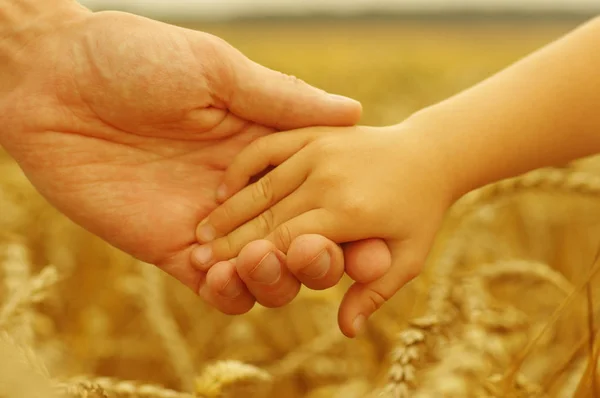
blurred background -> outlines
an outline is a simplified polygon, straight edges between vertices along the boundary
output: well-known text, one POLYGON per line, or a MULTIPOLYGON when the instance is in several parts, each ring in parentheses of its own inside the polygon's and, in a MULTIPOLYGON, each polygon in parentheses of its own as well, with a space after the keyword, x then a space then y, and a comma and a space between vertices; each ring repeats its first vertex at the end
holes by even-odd
POLYGON ((365 104, 364 124, 384 124, 397 122, 415 110, 444 98, 484 78, 528 53, 558 37, 594 15, 600 13, 600 2, 596 0, 303 0, 253 0, 237 1, 215 0, 207 1, 185 0, 81 0, 83 4, 95 10, 118 9, 218 34, 258 62, 301 78, 326 90, 352 96, 365 104))

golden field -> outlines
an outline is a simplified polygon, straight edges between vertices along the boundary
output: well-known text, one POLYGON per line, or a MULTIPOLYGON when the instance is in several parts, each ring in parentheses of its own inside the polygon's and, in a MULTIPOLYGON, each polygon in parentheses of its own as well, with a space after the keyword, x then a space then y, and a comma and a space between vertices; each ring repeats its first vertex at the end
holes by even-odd
MULTIPOLYGON (((554 169, 542 170, 486 187, 461 199, 450 212, 429 259, 425 273, 400 292, 370 320, 366 333, 357 340, 345 339, 336 327, 336 310, 347 283, 324 292, 303 291, 293 303, 281 309, 256 308, 245 316, 229 317, 210 309, 191 293, 153 267, 135 261, 82 230, 46 204, 7 155, 0 158, 0 398, 75 397, 213 398, 222 397, 356 398, 369 397, 594 397, 598 387, 595 382, 598 347, 595 343, 598 312, 597 254, 600 246, 600 161, 587 159, 554 169)), ((331 92, 348 95, 364 102, 364 124, 382 125, 399 122, 412 112, 443 99, 484 78, 573 28, 575 23, 453 23, 381 22, 277 23, 195 26, 224 38, 259 63, 294 75, 331 92)))

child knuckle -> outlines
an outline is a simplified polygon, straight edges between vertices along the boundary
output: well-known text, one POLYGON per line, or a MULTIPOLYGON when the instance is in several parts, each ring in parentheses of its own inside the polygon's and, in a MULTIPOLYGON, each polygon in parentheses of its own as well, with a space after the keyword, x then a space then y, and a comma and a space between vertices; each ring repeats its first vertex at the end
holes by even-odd
POLYGON ((274 224, 274 215, 272 209, 267 209, 257 217, 257 222, 258 230, 257 232, 261 234, 266 234, 270 232, 273 228, 274 224))
POLYGON ((272 205, 274 200, 274 196, 273 187, 271 179, 269 175, 265 175, 258 180, 254 185, 253 194, 253 199, 261 203, 265 203, 267 205, 272 205))
POLYGON ((289 227, 284 224, 275 229, 273 233, 274 240, 274 244, 279 248, 285 252, 291 245, 292 239, 292 235, 289 227))
POLYGON ((228 225, 235 217, 235 210, 231 205, 225 204, 215 210, 210 218, 210 222, 217 228, 221 227, 224 225, 228 225))
POLYGON ((315 179, 318 186, 326 191, 334 192, 339 193, 345 189, 346 185, 346 180, 342 177, 340 172, 336 169, 335 165, 323 165, 318 171, 313 178, 315 179))
POLYGON ((375 290, 371 289, 367 291, 366 296, 366 301, 368 302, 370 309, 374 312, 380 309, 387 300, 387 297, 379 292, 375 290))
POLYGON ((345 215, 354 219, 360 219, 365 217, 369 215, 370 213, 371 206, 367 200, 362 197, 356 195, 356 193, 352 193, 348 192, 346 193, 342 193, 339 198, 340 201, 337 207, 342 211, 345 215))
POLYGON ((268 148, 268 142, 267 137, 259 137, 250 144, 251 149, 253 154, 265 154, 268 148))
POLYGON ((335 151, 336 147, 336 142, 328 137, 323 137, 325 138, 318 139, 312 142, 311 145, 312 150, 319 156, 326 156, 330 155, 335 151))
POLYGON ((237 240, 233 234, 228 234, 230 235, 226 235, 221 239, 219 239, 220 244, 216 246, 215 255, 220 258, 232 257, 237 254, 238 248, 237 240))

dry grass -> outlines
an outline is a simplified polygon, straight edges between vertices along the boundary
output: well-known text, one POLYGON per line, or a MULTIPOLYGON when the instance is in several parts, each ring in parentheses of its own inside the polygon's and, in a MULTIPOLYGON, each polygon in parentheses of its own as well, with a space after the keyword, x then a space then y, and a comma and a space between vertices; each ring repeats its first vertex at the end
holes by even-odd
MULTIPOLYGON (((595 397, 597 304, 598 284, 593 276, 600 265, 596 260, 600 245, 600 160, 586 159, 563 168, 541 170, 470 193, 452 209, 433 249, 425 274, 405 288, 371 320, 366 334, 353 342, 342 337, 336 326, 336 309, 347 283, 325 292, 302 291, 298 299, 283 309, 268 310, 260 307, 245 316, 228 317, 213 311, 182 287, 152 267, 132 260, 66 220, 43 201, 9 157, 0 154, 0 398, 48 397, 310 397, 595 397)), ((206 29, 221 35, 260 62, 290 72, 331 91, 354 96, 366 104, 365 124, 392 124, 422 106, 437 101, 482 78, 572 27, 565 25, 461 28, 450 26, 338 25, 334 28, 283 26, 242 27, 211 26, 206 29)))

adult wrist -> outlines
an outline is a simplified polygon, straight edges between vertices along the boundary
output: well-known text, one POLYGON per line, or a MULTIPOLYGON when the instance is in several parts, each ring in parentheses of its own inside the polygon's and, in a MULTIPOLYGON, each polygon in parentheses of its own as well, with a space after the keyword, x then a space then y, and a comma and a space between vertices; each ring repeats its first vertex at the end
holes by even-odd
POLYGON ((0 64, 7 64, 15 61, 30 44, 43 36, 51 33, 75 21, 92 12, 74 0, 0 0, 0 64))
MULTIPOLYGON (((48 44, 52 41, 52 37, 60 37, 57 32, 87 17, 92 12, 73 0, 0 0, 0 124, 7 116, 6 105, 16 100, 12 95, 27 95, 18 92, 17 88, 21 86, 26 80, 38 60, 49 56, 44 51, 52 51, 48 44)), ((0 145, 9 150, 11 138, 14 133, 9 129, 0 129, 0 145)))

